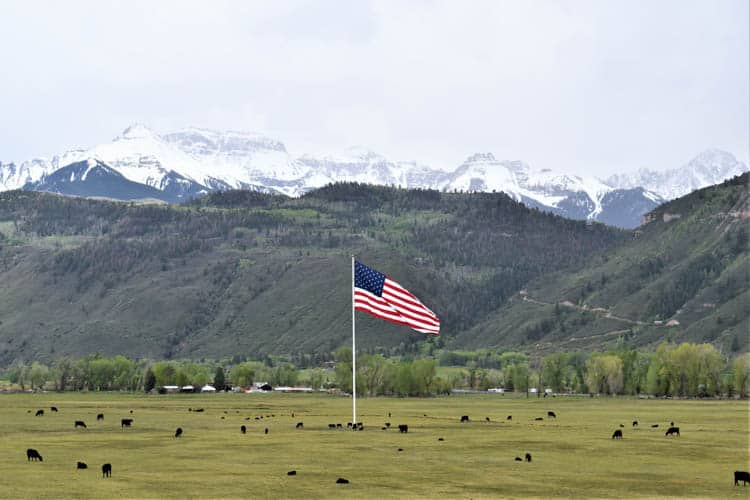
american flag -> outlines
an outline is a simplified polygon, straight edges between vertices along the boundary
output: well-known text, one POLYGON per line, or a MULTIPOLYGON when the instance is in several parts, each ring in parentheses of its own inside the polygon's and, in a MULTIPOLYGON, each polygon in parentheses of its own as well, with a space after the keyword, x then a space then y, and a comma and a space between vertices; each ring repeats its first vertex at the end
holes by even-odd
POLYGON ((419 332, 438 335, 440 328, 440 320, 433 312, 422 304, 416 297, 401 286, 384 275, 367 266, 355 261, 354 292, 354 304, 355 310, 364 311, 376 317, 395 323, 407 326, 419 332))

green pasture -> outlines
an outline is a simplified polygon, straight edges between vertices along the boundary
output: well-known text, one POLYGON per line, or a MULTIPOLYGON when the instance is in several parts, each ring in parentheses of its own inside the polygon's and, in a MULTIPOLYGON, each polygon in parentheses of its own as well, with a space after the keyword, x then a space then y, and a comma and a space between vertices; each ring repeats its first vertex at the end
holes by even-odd
POLYGON ((351 399, 328 395, 232 394, 201 395, 49 394, 0 395, 0 498, 464 498, 541 497, 595 498, 672 497, 749 498, 750 488, 733 486, 733 470, 750 470, 748 401, 699 401, 590 398, 521 398, 511 395, 472 395, 425 399, 368 398, 357 401, 365 431, 329 430, 327 424, 351 422, 351 399), (26 448, 36 448, 44 458, 43 463, 26 461, 26 448), (664 437, 671 420, 680 427, 681 437, 664 437), (101 464, 112 463, 112 478, 101 478, 101 464), (132 429, 121 429, 120 418, 134 418, 132 429), (528 452, 534 457, 531 463, 514 461, 528 452), (74 420, 84 420, 88 429, 74 429, 74 420), (409 432, 401 435, 395 426, 408 423, 409 432), (622 441, 610 438, 624 424, 622 441), (87 462, 89 470, 76 470, 76 461, 87 462), (338 476, 350 480, 348 485, 334 484, 338 476), (185 432, 181 438, 172 437, 177 426, 185 432), (460 415, 469 415, 470 423, 459 423, 460 415), (45 416, 33 416, 36 409, 45 409, 45 416), (549 409, 558 414, 556 419, 546 417, 549 409), (188 408, 205 408, 203 413, 190 412, 188 408), (103 422, 95 421, 98 412, 105 415, 103 422), (249 428, 246 435, 239 433, 242 424, 249 428), (385 422, 391 422, 391 429, 380 430, 385 422), (295 429, 296 422, 304 422, 304 429, 295 429), (285 474, 294 468, 296 477, 285 474))

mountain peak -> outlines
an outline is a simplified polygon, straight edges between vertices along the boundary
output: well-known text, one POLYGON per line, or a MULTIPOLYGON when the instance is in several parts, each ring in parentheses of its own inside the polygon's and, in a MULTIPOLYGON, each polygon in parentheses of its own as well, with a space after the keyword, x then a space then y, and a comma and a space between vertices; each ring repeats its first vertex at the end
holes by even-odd
POLYGON ((122 133, 120 138, 125 139, 134 139, 154 136, 155 135, 151 129, 140 123, 134 123, 125 129, 122 133))
POLYGON ((476 153, 468 157, 464 163, 469 163, 490 162, 495 162, 496 159, 493 154, 489 152, 483 153, 476 153))

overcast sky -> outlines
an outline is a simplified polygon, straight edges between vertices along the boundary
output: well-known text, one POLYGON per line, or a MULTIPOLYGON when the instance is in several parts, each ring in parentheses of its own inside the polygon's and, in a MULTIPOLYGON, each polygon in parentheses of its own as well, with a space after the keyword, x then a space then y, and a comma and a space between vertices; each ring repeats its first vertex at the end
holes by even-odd
POLYGON ((747 164, 750 146, 748 0, 668 1, 664 0, 464 1, 401 0, 397 2, 339 1, 124 1, 48 2, 7 0, 0 2, 0 161, 19 161, 109 141, 131 123, 140 122, 160 132, 191 126, 261 132, 282 140, 292 154, 339 151, 351 145, 365 146, 393 159, 414 160, 451 170, 473 152, 491 152, 501 159, 523 159, 534 167, 601 176, 642 167, 662 169, 679 167, 707 147, 725 148, 747 164))

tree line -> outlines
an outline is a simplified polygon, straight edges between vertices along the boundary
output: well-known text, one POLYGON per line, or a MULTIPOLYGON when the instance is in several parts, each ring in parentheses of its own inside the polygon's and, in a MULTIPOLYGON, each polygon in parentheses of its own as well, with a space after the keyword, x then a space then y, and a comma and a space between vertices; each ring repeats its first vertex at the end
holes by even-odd
MULTIPOLYGON (((359 354, 357 361, 357 393, 371 396, 431 396, 451 393, 453 389, 486 390, 495 386, 509 392, 526 392, 533 387, 542 390, 548 388, 557 393, 698 397, 733 396, 750 396, 750 352, 728 361, 711 345, 688 343, 674 344, 662 343, 652 353, 622 348, 606 352, 558 352, 534 359, 520 352, 462 351, 440 350, 433 354, 387 358, 381 354, 359 354)), ((223 361, 166 361, 134 360, 121 356, 108 357, 95 354, 76 360, 62 358, 49 365, 35 361, 30 363, 17 362, 1 372, 3 379, 21 390, 91 391, 151 391, 167 385, 200 387, 210 383, 221 389, 227 386, 251 387, 254 382, 265 382, 275 386, 303 385, 317 390, 334 389, 348 393, 352 391, 351 349, 341 348, 332 354, 334 369, 317 368, 302 369, 283 357, 266 357, 263 361, 231 360, 223 361)))

